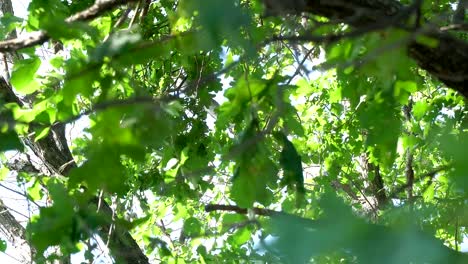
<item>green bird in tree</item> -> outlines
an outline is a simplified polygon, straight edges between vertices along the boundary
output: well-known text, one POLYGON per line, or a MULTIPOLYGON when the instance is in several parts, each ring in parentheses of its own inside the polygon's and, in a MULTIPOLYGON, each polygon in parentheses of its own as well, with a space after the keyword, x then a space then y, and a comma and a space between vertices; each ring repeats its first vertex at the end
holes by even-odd
POLYGON ((280 164, 283 169, 283 177, 282 184, 286 186, 294 188, 296 192, 297 196, 297 205, 299 205, 303 198, 305 192, 303 172, 301 158, 293 144, 287 137, 283 132, 275 132, 274 134, 275 138, 279 141, 282 146, 282 149, 280 155, 280 164))

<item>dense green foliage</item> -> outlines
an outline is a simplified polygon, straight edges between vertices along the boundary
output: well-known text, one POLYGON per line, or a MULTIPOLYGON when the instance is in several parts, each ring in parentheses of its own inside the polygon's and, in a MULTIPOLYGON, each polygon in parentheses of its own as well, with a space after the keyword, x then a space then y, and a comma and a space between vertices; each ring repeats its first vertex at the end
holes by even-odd
MULTIPOLYGON (((52 201, 27 223, 27 234, 39 260, 53 246, 58 246, 64 256, 84 250, 89 261, 96 257, 95 235, 111 224, 129 231, 151 263, 249 263, 255 260, 272 263, 385 263, 462 263, 467 257, 458 252, 464 237, 468 236, 468 119, 465 98, 419 66, 407 53, 408 43, 415 41, 420 45, 437 48, 439 41, 418 31, 415 20, 433 27, 449 26, 457 1, 426 1, 395 21, 373 28, 367 28, 312 13, 300 15, 281 13, 269 17, 261 0, 184 0, 134 1, 126 7, 114 5, 90 20, 63 20, 93 5, 94 1, 31 0, 26 21, 10 15, 0 18, 0 37, 6 39, 13 27, 24 31, 45 31, 49 40, 46 44, 18 49, 9 82, 24 105, 4 97, 0 106, 0 151, 31 152, 32 144, 46 152, 69 150, 48 148, 43 142, 54 137, 58 128, 78 122, 84 131, 68 143, 76 165, 50 162, 55 152, 42 156, 47 172, 20 172, 17 179, 30 185, 28 196, 33 201, 52 201), (100 199, 110 204, 114 212, 107 214, 100 209, 100 199), (38 50, 51 49, 60 44, 64 47, 44 57, 38 50)), ((115 253, 120 244, 110 242, 111 254, 118 264, 126 261, 115 253)), ((465 32, 450 33, 463 42, 468 38, 465 32)))

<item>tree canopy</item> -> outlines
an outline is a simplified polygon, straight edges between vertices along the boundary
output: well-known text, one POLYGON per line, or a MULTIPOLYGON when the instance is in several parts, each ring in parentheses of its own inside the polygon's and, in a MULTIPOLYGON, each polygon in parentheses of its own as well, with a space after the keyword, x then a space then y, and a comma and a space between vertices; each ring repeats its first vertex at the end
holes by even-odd
POLYGON ((3 74, 0 78, 0 181, 13 177, 17 188, 0 187, 21 195, 27 204, 26 223, 19 222, 16 207, 0 199, 0 225, 4 234, 0 249, 22 248, 16 257, 26 263, 147 263, 416 263, 468 263, 468 255, 460 244, 468 240, 468 116, 466 105, 468 94, 468 0, 378 0, 317 1, 311 0, 95 0, 30 0, 26 18, 15 16, 11 0, 1 0, 0 47, 3 74))

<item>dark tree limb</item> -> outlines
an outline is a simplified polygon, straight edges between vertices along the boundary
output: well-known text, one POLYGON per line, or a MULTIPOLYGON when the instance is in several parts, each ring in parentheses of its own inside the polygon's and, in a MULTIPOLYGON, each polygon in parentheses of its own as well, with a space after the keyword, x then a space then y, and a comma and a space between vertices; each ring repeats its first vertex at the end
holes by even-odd
MULTIPOLYGON (((326 17, 332 19, 347 20, 349 24, 357 28, 372 27, 375 23, 380 24, 384 21, 390 21, 395 17, 407 15, 417 11, 417 5, 409 6, 404 6, 397 1, 393 0, 382 0, 378 1, 370 0, 299 0, 291 1, 269 0, 264 0, 267 15, 280 15, 307 13, 326 17)), ((440 31, 437 29, 424 30, 424 35, 437 40, 438 44, 436 47, 430 47, 413 40, 408 45, 408 55, 415 60, 420 67, 436 77, 447 86, 457 91, 468 99, 468 55, 468 43, 456 38, 448 33, 440 31)))
MULTIPOLYGON (((98 230, 99 235, 104 241, 108 241, 108 245, 112 255, 115 259, 116 263, 137 264, 148 264, 149 262, 148 258, 142 251, 137 243, 133 238, 126 228, 122 226, 117 223, 108 222, 100 227, 98 230)), ((103 200, 99 201, 99 197, 94 197, 91 201, 93 205, 100 205, 100 210, 104 215, 110 217, 114 213, 108 203, 103 200)))
POLYGON ((378 205, 376 206, 379 207, 379 208, 387 203, 387 199, 388 200, 384 186, 384 182, 382 176, 380 172, 380 166, 369 163, 369 168, 373 170, 374 176, 371 182, 373 191, 377 200, 378 205))
MULTIPOLYGON (((93 5, 88 8, 73 15, 64 20, 65 22, 70 23, 78 21, 82 21, 91 20, 101 15, 105 12, 111 10, 117 6, 123 4, 129 3, 137 0, 97 0, 93 5)), ((8 52, 15 51, 20 49, 37 45, 45 42, 50 39, 46 31, 36 31, 13 39, 2 41, 0 43, 0 52, 8 52)))
MULTIPOLYGON (((67 145, 64 131, 65 124, 53 125, 51 131, 47 136, 37 141, 34 140, 34 136, 24 138, 23 142, 38 156, 51 173, 67 176, 70 171, 77 166, 67 145)), ((122 263, 146 264, 150 262, 147 257, 130 234, 128 230, 121 226, 117 226, 111 234, 109 246, 112 255, 118 259, 122 263)), ((3 95, 3 100, 7 102, 13 102, 17 103, 21 106, 25 105, 14 93, 10 85, 0 76, 0 95, 3 95)), ((101 227, 98 231, 99 236, 103 238, 108 237, 111 223, 107 223, 101 227)), ((100 207, 104 215, 108 216, 112 216, 112 210, 108 204, 103 202, 100 207)), ((97 196, 91 202, 97 206, 98 202, 97 196)))
MULTIPOLYGON (((451 169, 450 165, 446 165, 435 169, 420 176, 414 179, 413 183, 412 184, 418 183, 426 179, 430 180, 426 183, 426 189, 431 183, 432 185, 433 180, 437 173, 444 171, 450 170, 451 169)), ((395 190, 389 193, 388 197, 391 198, 399 198, 399 194, 408 188, 409 186, 408 182, 405 183, 395 188, 395 190)))
MULTIPOLYGON (((409 202, 411 203, 413 199, 413 195, 414 177, 413 159, 413 154, 412 149, 408 147, 406 150, 406 158, 405 171, 407 190, 407 197, 409 202)), ((411 98, 408 104, 409 105, 404 106, 403 109, 404 115, 407 122, 411 122, 412 103, 411 98)))
POLYGON ((29 263, 36 253, 34 248, 29 245, 26 238, 26 232, 25 228, 21 225, 11 213, 9 208, 5 206, 2 200, 0 200, 0 233, 2 233, 4 237, 6 237, 14 247, 18 249, 19 255, 17 256, 22 263, 29 263))
MULTIPOLYGON (((15 248, 19 249, 18 252, 17 260, 23 263, 31 262, 35 254, 35 250, 28 242, 26 238, 26 230, 14 216, 10 211, 13 211, 6 206, 0 198, 0 232, 15 248)), ((0 76, 0 98, 5 97, 9 100, 16 101, 17 99, 10 86, 4 81, 3 77, 0 76)), ((7 13, 13 13, 12 1, 8 0, 0 0, 0 15, 3 16, 7 13)), ((7 54, 5 54, 4 60, 5 70, 8 76, 8 71, 7 54)), ((8 34, 7 38, 12 38, 16 37, 16 31, 13 31, 8 34)), ((18 99, 17 103, 20 103, 18 99)))
MULTIPOLYGON (((240 214, 247 214, 248 210, 245 208, 241 208, 237 206, 233 205, 212 204, 209 204, 205 206, 205 211, 207 212, 220 211, 229 211, 234 212, 240 214)), ((256 215, 269 216, 277 214, 281 214, 281 212, 276 211, 268 209, 258 208, 253 208, 252 210, 256 215)))

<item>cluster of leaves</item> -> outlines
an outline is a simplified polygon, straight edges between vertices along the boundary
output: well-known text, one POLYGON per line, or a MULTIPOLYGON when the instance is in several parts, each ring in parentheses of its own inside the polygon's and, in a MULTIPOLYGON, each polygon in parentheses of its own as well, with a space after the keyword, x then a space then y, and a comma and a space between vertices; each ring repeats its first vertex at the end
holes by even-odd
MULTIPOLYGON (((30 175, 29 180, 43 186, 52 205, 41 209, 28 225, 30 240, 40 256, 51 246, 60 246, 64 254, 79 252, 102 226, 111 223, 128 228, 150 260, 165 262, 211 262, 221 259, 227 262, 253 261, 302 263, 312 260, 325 263, 345 261, 363 263, 441 262, 446 259, 457 261, 462 256, 455 252, 468 232, 468 165, 464 152, 468 148, 467 113, 464 98, 423 71, 407 56, 405 44, 413 38, 412 33, 400 29, 388 28, 337 41, 302 45, 274 40, 278 36, 305 33, 298 16, 265 17, 262 1, 173 0, 150 1, 145 14, 137 6, 132 18, 124 19, 129 14, 124 10, 112 10, 89 22, 64 22, 67 17, 90 6, 92 1, 31 0, 26 20, 10 16, 1 19, 0 36, 5 38, 14 25, 28 31, 43 30, 52 39, 63 44, 64 50, 47 58, 38 57, 38 47, 19 49, 22 58, 15 61, 10 81, 15 91, 31 103, 23 105, 5 100, 0 107, 0 151, 24 150, 23 143, 33 134, 33 141, 40 142, 59 124, 85 119, 84 136, 68 142, 78 165, 62 178, 43 179, 43 175, 30 175), (99 213, 91 201, 97 196, 116 206, 113 218, 99 213), (205 205, 210 204, 235 204, 240 210, 232 212, 205 212, 205 205), (255 214, 258 206, 283 212, 263 217, 255 214), (413 171, 414 179, 408 184, 407 170, 413 171), (308 71, 318 61, 326 61, 308 71)), ((313 16, 306 22, 320 34, 339 34, 349 32, 347 25, 328 23, 324 17, 313 16)), ((450 12, 450 1, 425 2, 422 15, 429 18, 437 12, 450 12)), ((425 45, 437 45, 433 40, 421 38, 425 45)), ((88 246, 86 257, 92 259, 93 246, 88 246)), ((43 195, 33 195, 33 187, 29 196, 40 201, 43 195)))

